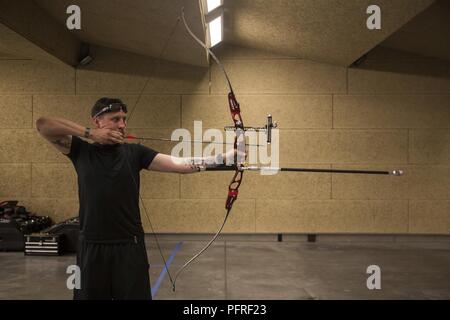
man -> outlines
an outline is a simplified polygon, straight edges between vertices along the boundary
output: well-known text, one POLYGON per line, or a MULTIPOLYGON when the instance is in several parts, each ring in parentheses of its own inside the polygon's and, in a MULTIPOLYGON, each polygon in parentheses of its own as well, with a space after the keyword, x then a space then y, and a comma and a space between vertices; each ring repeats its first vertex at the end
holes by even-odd
POLYGON ((87 128, 66 119, 41 117, 37 120, 36 127, 41 135, 71 160, 78 175, 80 234, 77 263, 81 271, 81 288, 74 291, 74 299, 151 299, 150 283, 148 270, 149 266, 144 240, 144 234, 139 211, 139 194, 140 170, 144 169, 164 172, 191 173, 199 172, 206 167, 224 163, 224 157, 234 158, 234 151, 208 158, 175 158, 158 152, 139 144, 129 144, 125 142, 127 109, 126 105, 119 99, 101 98, 96 102, 91 111, 92 122, 95 127, 87 128), (92 140, 94 144, 83 141, 80 137, 92 140))

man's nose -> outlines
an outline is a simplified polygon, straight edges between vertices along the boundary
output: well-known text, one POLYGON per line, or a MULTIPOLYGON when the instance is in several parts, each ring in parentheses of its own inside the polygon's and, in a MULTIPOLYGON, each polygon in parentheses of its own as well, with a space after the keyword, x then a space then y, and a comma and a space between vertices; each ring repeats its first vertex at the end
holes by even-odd
POLYGON ((120 120, 118 124, 118 127, 121 128, 125 128, 126 126, 126 122, 124 120, 120 120))

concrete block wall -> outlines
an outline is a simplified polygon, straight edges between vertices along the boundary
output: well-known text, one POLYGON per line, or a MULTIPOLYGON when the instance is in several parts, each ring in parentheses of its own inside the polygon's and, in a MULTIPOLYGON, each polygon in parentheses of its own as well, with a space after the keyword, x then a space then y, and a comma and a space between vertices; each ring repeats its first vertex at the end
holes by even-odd
MULTIPOLYGON (((317 174, 313 173, 285 173, 272 176, 261 176, 256 173, 246 173, 236 202, 224 231, 230 233, 359 233, 382 234, 450 234, 450 63, 443 61, 416 57, 383 48, 374 50, 359 67, 346 68, 236 48, 220 51, 219 56, 229 74, 242 109, 245 125, 263 125, 266 114, 271 113, 280 126, 280 162, 282 166, 309 166, 327 168, 405 169, 404 177, 317 174)), ((89 109, 100 96, 114 96, 122 98, 130 107, 129 126, 131 133, 144 136, 170 137, 171 131, 179 127, 192 128, 194 120, 203 120, 203 128, 220 128, 231 123, 226 95, 227 88, 220 70, 214 65, 208 70, 158 61, 127 53, 98 47, 93 49, 94 62, 83 69, 74 69, 62 64, 0 56, 0 200, 17 199, 31 211, 50 216, 57 222, 76 215, 78 209, 76 175, 71 163, 37 135, 34 123, 41 115, 63 117, 89 126, 89 109)), ((156 232, 211 233, 217 231, 224 218, 224 204, 231 173, 218 172, 183 175, 142 171, 141 194, 156 232)), ((169 153, 175 144, 151 140, 147 145, 163 153, 169 153)), ((149 223, 142 209, 142 220, 146 231, 150 232, 149 223)))

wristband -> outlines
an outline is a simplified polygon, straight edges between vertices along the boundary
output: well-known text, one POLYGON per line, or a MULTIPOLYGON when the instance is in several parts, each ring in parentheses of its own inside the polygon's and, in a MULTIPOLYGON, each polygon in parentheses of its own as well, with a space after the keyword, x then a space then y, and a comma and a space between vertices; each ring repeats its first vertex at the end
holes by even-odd
POLYGON ((87 126, 84 132, 84 136, 85 138, 89 138, 90 136, 90 130, 92 130, 88 127, 87 126))

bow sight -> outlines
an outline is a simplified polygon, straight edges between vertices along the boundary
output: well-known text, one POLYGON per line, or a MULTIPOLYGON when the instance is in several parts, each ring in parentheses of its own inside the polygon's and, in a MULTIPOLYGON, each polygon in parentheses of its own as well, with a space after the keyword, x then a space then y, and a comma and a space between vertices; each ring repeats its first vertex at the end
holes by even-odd
MULTIPOLYGON (((267 140, 266 139, 267 144, 271 144, 272 140, 272 129, 277 128, 278 124, 275 122, 273 122, 272 114, 268 114, 267 117, 267 121, 265 126, 261 127, 244 127, 240 128, 241 130, 246 131, 250 131, 259 132, 264 131, 266 132, 267 140)), ((235 131, 237 127, 233 126, 225 126, 224 129, 226 131, 235 131)))

